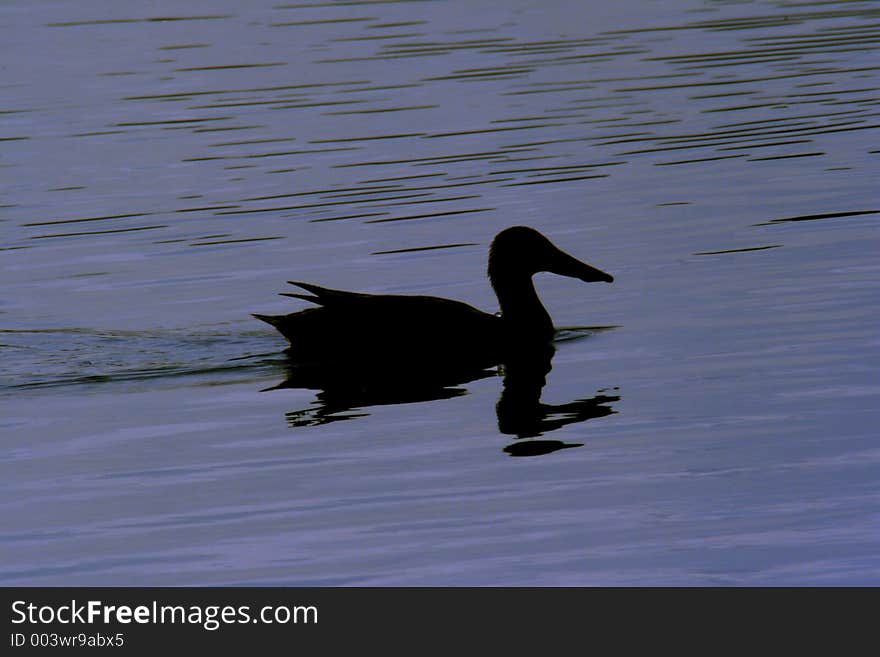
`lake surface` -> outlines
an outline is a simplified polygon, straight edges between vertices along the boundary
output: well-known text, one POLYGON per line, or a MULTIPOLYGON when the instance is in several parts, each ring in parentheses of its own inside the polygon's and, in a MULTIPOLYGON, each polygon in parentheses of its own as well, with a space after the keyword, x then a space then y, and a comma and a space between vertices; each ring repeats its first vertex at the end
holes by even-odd
POLYGON ((880 584, 880 291, 878 163, 880 6, 871 2, 441 2, 9 2, 0 5, 0 176, 0 435, 0 585, 685 585, 880 584), (284 339, 249 313, 287 313, 308 304, 278 296, 290 279, 373 293, 435 294, 495 312, 497 303, 485 276, 487 246, 499 229, 519 223, 536 227, 568 252, 616 276, 611 286, 539 274, 536 285, 561 334, 527 431, 504 402, 505 368, 422 389, 419 363, 370 395, 289 384, 284 339))

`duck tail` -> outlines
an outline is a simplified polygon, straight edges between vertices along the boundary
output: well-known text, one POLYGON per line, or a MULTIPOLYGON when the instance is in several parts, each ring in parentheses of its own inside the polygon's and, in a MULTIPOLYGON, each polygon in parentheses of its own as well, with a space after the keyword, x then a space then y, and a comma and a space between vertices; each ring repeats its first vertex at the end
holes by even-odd
POLYGON ((279 293, 280 296, 282 296, 299 299, 311 302, 320 305, 321 303, 320 299, 316 296, 312 295, 292 293, 279 293))
POLYGON ((281 316, 265 315, 253 313, 252 316, 259 320, 269 324, 277 328, 279 320, 281 319, 281 316))

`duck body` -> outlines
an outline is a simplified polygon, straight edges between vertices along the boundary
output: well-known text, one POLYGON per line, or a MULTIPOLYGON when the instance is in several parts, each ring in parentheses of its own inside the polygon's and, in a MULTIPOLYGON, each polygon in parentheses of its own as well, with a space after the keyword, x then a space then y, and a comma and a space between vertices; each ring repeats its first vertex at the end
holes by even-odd
POLYGON ((532 280, 533 273, 547 271, 588 281, 614 281, 611 276, 564 253, 536 230, 526 227, 511 227, 496 235, 490 249, 488 274, 501 306, 500 314, 491 314, 459 301, 430 296, 370 294, 329 289, 308 283, 289 281, 310 293, 281 293, 311 302, 318 306, 285 315, 253 315, 258 319, 271 324, 290 342, 289 354, 296 359, 314 361, 363 359, 380 362, 430 359, 434 363, 464 362, 490 365, 500 362, 508 350, 551 343, 554 333, 552 321, 537 295, 532 280))
POLYGON ((321 361, 339 359, 382 360, 423 356, 425 352, 438 359, 460 354, 464 358, 483 353, 495 355, 498 345, 494 342, 501 333, 501 318, 459 301, 430 296, 378 294, 369 294, 329 289, 310 284, 290 281, 312 295, 285 294, 311 301, 319 306, 286 315, 274 316, 254 315, 259 319, 273 325, 290 343, 289 354, 299 360, 321 361))

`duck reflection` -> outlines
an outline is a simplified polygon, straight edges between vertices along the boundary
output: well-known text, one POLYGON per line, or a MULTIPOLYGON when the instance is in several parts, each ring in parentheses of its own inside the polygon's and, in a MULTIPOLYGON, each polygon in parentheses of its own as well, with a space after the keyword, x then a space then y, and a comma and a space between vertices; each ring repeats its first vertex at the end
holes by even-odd
POLYGON ((502 434, 515 436, 517 440, 502 450, 511 456, 536 456, 583 445, 538 437, 568 425, 617 413, 610 405, 621 397, 603 391, 591 397, 557 405, 541 403, 541 395, 556 349, 549 343, 507 354, 495 362, 452 361, 445 357, 443 361, 427 362, 423 358, 411 363, 396 361, 346 363, 289 361, 285 380, 268 390, 287 388, 317 390, 316 402, 312 407, 285 413, 289 427, 316 426, 370 415, 363 409, 373 406, 412 403, 452 398, 467 394, 466 384, 488 377, 503 375, 502 391, 496 406, 498 428, 502 434))
POLYGON ((402 362, 386 362, 379 364, 366 362, 356 363, 300 363, 292 362, 288 365, 286 380, 270 389, 291 388, 317 390, 316 405, 311 408, 285 413, 290 427, 313 426, 370 415, 361 411, 366 407, 423 402, 451 398, 467 394, 464 384, 496 375, 496 371, 487 367, 447 365, 443 367, 407 364, 402 362))
MULTIPOLYGON (((540 399, 547 375, 552 368, 552 358, 556 349, 551 345, 544 345, 530 351, 520 351, 503 364, 504 380, 500 397, 496 405, 499 431, 504 434, 513 435, 520 439, 537 437, 567 425, 606 416, 617 412, 607 404, 620 400, 620 396, 603 394, 558 405, 543 404, 540 399)), ((567 443, 556 440, 527 440, 506 446, 503 450, 512 456, 537 456, 563 449, 584 446, 580 443, 567 443)))

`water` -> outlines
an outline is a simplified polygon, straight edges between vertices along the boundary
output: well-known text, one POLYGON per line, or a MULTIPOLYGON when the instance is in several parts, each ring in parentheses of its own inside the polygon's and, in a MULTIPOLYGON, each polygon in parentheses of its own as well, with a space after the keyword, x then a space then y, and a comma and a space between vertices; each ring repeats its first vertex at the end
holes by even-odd
POLYGON ((880 9, 872 2, 622 2, 590 7, 580 2, 156 2, 145 4, 7 2, 0 6, 2 55, 0 259, 0 431, 3 437, 0 583, 7 585, 289 584, 293 585, 880 584, 877 284, 878 33, 880 9), (539 275, 540 295, 563 332, 529 430, 511 420, 503 370, 418 387, 419 365, 367 393, 282 384, 289 374, 280 337, 248 314, 288 312, 305 304, 276 296, 290 279, 369 292, 436 294, 495 311, 496 302, 485 278, 486 249, 494 233, 515 223, 535 226, 567 251, 615 275, 613 286, 539 275))

